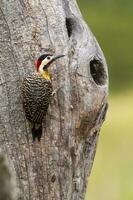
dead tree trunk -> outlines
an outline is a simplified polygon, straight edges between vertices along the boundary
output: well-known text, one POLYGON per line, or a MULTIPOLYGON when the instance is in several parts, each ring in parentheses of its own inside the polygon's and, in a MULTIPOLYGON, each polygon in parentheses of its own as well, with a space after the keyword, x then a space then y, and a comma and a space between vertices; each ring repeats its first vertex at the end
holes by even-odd
POLYGON ((0 147, 7 156, 13 172, 16 174, 18 189, 18 199, 27 200, 83 200, 85 193, 87 182, 87 178, 90 173, 95 153, 100 128, 104 120, 107 106, 108 81, 107 66, 102 52, 95 38, 83 20, 75 0, 1 0, 0 5, 0 101, 0 147), (47 117, 46 124, 46 128, 44 127, 41 143, 37 142, 33 143, 29 125, 25 118, 21 100, 21 85, 23 77, 34 70, 34 60, 45 52, 49 52, 57 54, 65 54, 66 56, 51 67, 53 78, 52 82, 54 88, 60 88, 51 103, 47 117))

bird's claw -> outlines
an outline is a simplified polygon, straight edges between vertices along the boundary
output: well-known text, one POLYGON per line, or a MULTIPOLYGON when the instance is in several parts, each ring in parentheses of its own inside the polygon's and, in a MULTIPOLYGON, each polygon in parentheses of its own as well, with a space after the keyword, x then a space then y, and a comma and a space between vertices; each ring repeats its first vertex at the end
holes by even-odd
POLYGON ((52 93, 52 97, 53 96, 58 92, 61 87, 56 88, 52 93))

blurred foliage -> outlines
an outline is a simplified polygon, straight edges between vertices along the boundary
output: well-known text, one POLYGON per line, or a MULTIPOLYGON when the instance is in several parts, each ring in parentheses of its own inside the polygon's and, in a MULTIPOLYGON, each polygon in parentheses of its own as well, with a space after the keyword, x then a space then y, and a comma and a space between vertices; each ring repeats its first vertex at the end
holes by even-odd
POLYGON ((133 110, 131 109, 133 100, 133 93, 127 91, 127 92, 119 94, 111 95, 110 102, 109 100, 110 107, 108 111, 106 121, 103 127, 101 132, 97 151, 91 175, 89 179, 88 189, 87 191, 86 200, 133 200, 133 160, 132 156, 133 148, 133 122, 132 124, 133 116, 133 110))
POLYGON ((133 116, 133 108, 132 110, 133 94, 132 90, 133 84, 133 61, 132 57, 133 47, 132 41, 133 31, 133 0, 77 0, 81 11, 85 19, 99 43, 105 55, 108 64, 110 81, 110 93, 109 108, 106 120, 101 132, 95 160, 91 175, 89 179, 88 189, 87 191, 86 200, 133 200, 133 175, 132 171, 133 167, 133 161, 132 157, 133 147, 133 122, 132 124, 133 116))
POLYGON ((128 89, 133 86, 133 61, 132 57, 133 47, 132 41, 133 31, 133 21, 132 23, 133 15, 133 1, 131 0, 77 0, 81 11, 85 19, 101 46, 106 58, 108 64, 110 77, 110 86, 111 90, 116 91, 120 91, 127 88, 128 89))

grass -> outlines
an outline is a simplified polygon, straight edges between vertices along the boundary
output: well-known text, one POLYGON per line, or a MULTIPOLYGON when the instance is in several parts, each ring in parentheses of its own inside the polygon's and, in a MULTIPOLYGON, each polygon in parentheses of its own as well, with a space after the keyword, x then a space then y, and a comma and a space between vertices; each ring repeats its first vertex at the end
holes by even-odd
POLYGON ((133 111, 132 107, 133 103, 133 92, 126 92, 120 94, 111 95, 109 100, 110 104, 106 120, 102 129, 100 137, 96 156, 91 175, 89 181, 87 193, 86 200, 126 200, 124 199, 133 200, 133 159, 132 155, 133 149, 133 111))
POLYGON ((133 147, 133 92, 128 90, 133 89, 133 61, 132 57, 133 47, 132 43, 133 27, 132 19, 133 17, 133 0, 77 0, 78 3, 84 18, 95 35, 103 50, 107 61, 109 70, 111 91, 114 93, 110 95, 110 105, 106 121, 102 129, 96 156, 93 168, 90 178, 86 198, 86 200, 133 200, 133 155, 132 157, 133 147))
POLYGON ((133 69, 132 65, 133 65, 132 57, 133 47, 132 42, 133 28, 133 24, 131 19, 133 18, 133 1, 131 0, 78 0, 79 6, 84 18, 90 27, 97 39, 104 52, 108 65, 110 77, 110 84, 112 89, 117 91, 125 89, 130 87, 131 89, 133 86, 133 69))

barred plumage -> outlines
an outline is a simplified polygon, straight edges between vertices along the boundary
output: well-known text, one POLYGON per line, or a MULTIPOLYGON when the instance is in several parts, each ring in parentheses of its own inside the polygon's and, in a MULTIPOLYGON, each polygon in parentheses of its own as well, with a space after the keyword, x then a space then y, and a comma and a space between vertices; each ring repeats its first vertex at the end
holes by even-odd
POLYGON ((52 91, 52 86, 51 81, 48 80, 43 77, 38 73, 34 73, 30 75, 29 75, 24 79, 22 88, 23 100, 23 106, 25 110, 26 118, 31 122, 33 126, 32 128, 33 140, 37 137, 39 141, 40 140, 42 132, 42 121, 47 112, 51 97, 52 91))
POLYGON ((42 133, 42 121, 47 112, 50 101, 52 95, 52 91, 51 76, 49 72, 49 67, 53 62, 62 57, 64 57, 64 55, 52 56, 54 55, 48 54, 43 54, 36 60, 35 65, 36 69, 36 73, 29 75, 24 79, 22 88, 23 100, 23 106, 25 110, 26 118, 31 122, 32 126, 32 131, 33 141, 37 138, 39 142, 40 141, 42 133))

